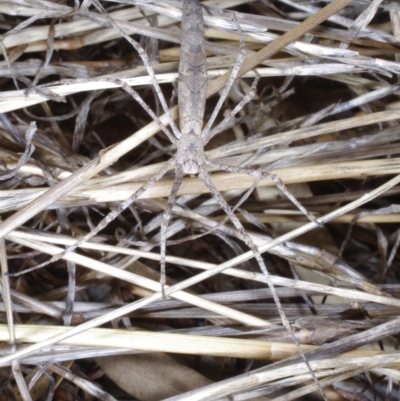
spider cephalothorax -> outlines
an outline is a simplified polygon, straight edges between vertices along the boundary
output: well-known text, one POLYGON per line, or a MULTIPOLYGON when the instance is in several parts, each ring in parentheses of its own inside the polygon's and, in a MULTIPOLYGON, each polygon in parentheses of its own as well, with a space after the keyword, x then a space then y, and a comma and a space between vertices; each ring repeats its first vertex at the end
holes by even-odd
POLYGON ((181 165, 183 170, 184 174, 194 175, 199 173, 200 169, 200 166, 204 164, 204 148, 202 139, 200 136, 192 134, 185 134, 180 139, 180 146, 178 147, 176 163, 181 165))

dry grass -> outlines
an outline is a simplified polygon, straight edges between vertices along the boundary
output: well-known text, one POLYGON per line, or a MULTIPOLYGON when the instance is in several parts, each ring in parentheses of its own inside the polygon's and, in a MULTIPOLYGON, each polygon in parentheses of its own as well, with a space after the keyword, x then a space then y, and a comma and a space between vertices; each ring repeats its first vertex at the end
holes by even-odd
MULTIPOLYGON (((209 76, 206 116, 210 115, 238 52, 239 38, 229 10, 235 10, 244 35, 248 56, 221 113, 227 115, 249 90, 256 69, 261 78, 256 96, 207 147, 207 156, 214 161, 261 169, 278 175, 320 224, 309 222, 270 182, 232 173, 211 172, 212 180, 233 207, 249 188, 254 189, 235 212, 262 253, 290 323, 324 393, 313 379, 281 321, 257 264, 201 181, 195 177, 185 177, 168 231, 168 300, 161 300, 159 280, 159 228, 173 180, 173 171, 156 184, 97 237, 57 263, 41 269, 34 268, 91 230, 105 215, 156 173, 176 150, 157 125, 126 92, 99 78, 120 79, 136 89, 166 125, 152 82, 133 47, 110 25, 109 17, 144 46, 169 105, 173 120, 178 118, 175 93, 179 55, 181 1, 81 2, 34 0, 0 2, 0 85, 0 185, 2 293, 0 335, 3 346, 0 355, 2 391, 0 400, 82 399, 123 400, 248 400, 326 399, 331 400, 399 400, 399 359, 396 351, 400 325, 399 255, 400 183, 399 85, 400 7, 394 2, 356 0, 321 25, 302 24, 308 34, 293 42, 296 24, 319 11, 307 2, 237 0, 204 2, 209 76), (271 47, 289 45, 270 58, 271 47)), ((332 4, 342 9, 347 0, 335 0, 332 4)))

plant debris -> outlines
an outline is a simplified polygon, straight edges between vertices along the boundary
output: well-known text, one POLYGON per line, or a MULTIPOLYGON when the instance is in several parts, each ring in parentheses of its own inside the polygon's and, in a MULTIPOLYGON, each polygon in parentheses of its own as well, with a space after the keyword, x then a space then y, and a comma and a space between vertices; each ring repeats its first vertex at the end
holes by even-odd
POLYGON ((400 80, 400 5, 384 0, 341 0, 318 2, 231 0, 202 2, 206 41, 207 97, 204 120, 206 126, 236 64, 240 68, 211 130, 213 137, 204 149, 209 177, 223 198, 219 204, 199 177, 184 176, 173 206, 166 234, 166 299, 162 298, 160 282, 160 229, 175 175, 175 166, 167 163, 176 153, 176 143, 165 132, 178 117, 178 72, 181 38, 182 0, 82 1, 12 0, 0 2, 0 213, 1 311, 0 400, 82 399, 89 400, 288 400, 313 397, 337 400, 398 400, 400 395, 397 346, 400 329, 399 224, 400 142, 400 80), (259 251, 294 336, 285 329, 280 312, 251 249, 220 206, 226 201, 249 239, 259 251), (83 237, 162 169, 166 174, 90 239, 66 254, 83 237), (243 174, 245 167, 279 178, 307 213, 302 213, 271 181, 243 174), (242 48, 246 54, 242 66, 236 62, 242 48), (150 110, 140 107, 135 93, 141 97, 150 110), (217 171, 220 165, 235 166, 231 171, 217 171), (147 56, 149 65, 142 64, 141 47, 147 56), (42 267, 53 255, 64 257, 42 267))

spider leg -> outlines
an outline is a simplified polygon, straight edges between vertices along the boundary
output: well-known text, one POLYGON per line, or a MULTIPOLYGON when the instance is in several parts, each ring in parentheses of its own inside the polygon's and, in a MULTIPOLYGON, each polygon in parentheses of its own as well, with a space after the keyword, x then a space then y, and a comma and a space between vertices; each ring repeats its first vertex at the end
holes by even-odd
POLYGON ((170 114, 169 109, 164 96, 157 80, 155 74, 148 56, 146 52, 141 45, 124 31, 109 15, 103 7, 98 1, 91 1, 96 7, 106 18, 110 26, 122 35, 135 49, 142 60, 145 67, 152 81, 154 89, 157 94, 163 109, 166 114, 169 123, 173 133, 177 140, 180 138, 181 134, 178 129, 170 114))
POLYGON ((165 262, 166 252, 167 230, 171 215, 173 205, 175 202, 178 191, 181 185, 184 174, 182 166, 179 164, 177 164, 175 170, 175 178, 173 186, 169 196, 167 204, 163 214, 163 217, 161 225, 161 255, 160 268, 161 276, 160 280, 161 288, 163 299, 165 299, 166 270, 166 260, 165 262))
MULTIPOLYGON (((216 231, 221 227, 225 225, 228 221, 230 219, 228 215, 223 219, 216 224, 207 229, 206 231, 196 235, 191 235, 191 236, 174 241, 169 241, 169 244, 179 244, 185 242, 189 240, 195 240, 212 233, 216 231)), ((254 184, 243 194, 239 200, 231 209, 233 213, 246 201, 253 191, 260 180, 256 180, 254 184)))
MULTIPOLYGON (((227 83, 223 90, 221 95, 215 108, 207 124, 203 130, 201 135, 205 143, 210 139, 209 134, 211 127, 215 120, 235 80, 244 61, 246 56, 246 52, 245 45, 239 23, 237 23, 239 33, 240 41, 240 51, 227 83)), ((235 16, 233 13, 233 18, 237 21, 235 16)))
POLYGON ((283 182, 277 175, 266 172, 264 172, 254 169, 249 169, 241 167, 235 166, 230 166, 222 164, 216 163, 207 159, 204 162, 208 165, 223 171, 232 172, 236 173, 249 175, 255 177, 259 179, 263 179, 271 181, 275 183, 275 184, 281 191, 309 220, 315 223, 319 224, 317 220, 305 207, 301 205, 299 201, 292 195, 283 182))
MULTIPOLYGON (((136 100, 136 101, 149 115, 157 124, 160 128, 167 136, 173 144, 177 144, 177 140, 167 127, 161 122, 159 118, 136 91, 125 82, 120 79, 110 78, 97 78, 92 81, 99 82, 109 82, 121 87, 121 88, 136 100)), ((62 81, 65 83, 68 83, 67 79, 62 81)), ((85 80, 86 83, 91 80, 85 80)), ((76 83, 76 80, 71 81, 76 83)))
POLYGON ((212 182, 206 168, 203 166, 200 171, 199 176, 210 191, 212 195, 220 205, 221 207, 228 216, 238 231, 242 239, 251 250, 262 272, 269 287, 280 316, 283 325, 286 329, 293 339, 304 362, 313 376, 314 380, 318 381, 309 363, 304 354, 287 317, 283 309, 279 298, 276 292, 269 273, 267 269, 264 261, 258 249, 238 218, 236 216, 228 204, 212 182))
POLYGON ((256 89, 260 76, 256 70, 255 71, 256 76, 248 93, 247 94, 223 120, 203 137, 203 141, 204 145, 217 134, 222 131, 227 124, 239 111, 243 109, 243 107, 253 99, 256 93, 256 89))
MULTIPOLYGON (((227 215, 238 231, 241 238, 252 251, 266 279, 268 285, 272 290, 274 287, 264 261, 258 249, 251 238, 247 233, 239 219, 236 216, 229 205, 212 182, 208 173, 204 167, 203 167, 200 172, 199 176, 211 193, 215 200, 216 200, 227 215)), ((283 324, 288 327, 288 331, 291 332, 292 330, 288 320, 283 310, 279 299, 274 291, 272 291, 273 295, 275 301, 282 319, 283 324)))
POLYGON ((121 213, 143 194, 145 192, 165 175, 166 172, 174 165, 175 161, 175 157, 172 157, 159 171, 159 172, 149 179, 127 199, 121 203, 118 207, 111 211, 107 216, 103 218, 95 228, 79 240, 74 244, 66 248, 65 251, 55 255, 47 261, 35 267, 37 269, 45 266, 51 263, 53 263, 64 257, 67 254, 73 251, 78 247, 92 238, 99 232, 103 229, 121 213))

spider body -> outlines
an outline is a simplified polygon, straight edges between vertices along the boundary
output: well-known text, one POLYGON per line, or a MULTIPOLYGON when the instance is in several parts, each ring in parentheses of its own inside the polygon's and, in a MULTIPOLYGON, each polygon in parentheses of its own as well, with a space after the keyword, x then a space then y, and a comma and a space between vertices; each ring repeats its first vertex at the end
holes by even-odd
POLYGON ((182 170, 184 174, 192 175, 196 175, 200 172, 200 168, 204 163, 204 157, 205 159, 203 141, 201 136, 193 134, 182 134, 182 135, 179 141, 179 146, 177 152, 176 160, 176 164, 181 166, 182 170))

